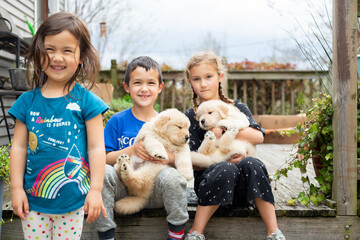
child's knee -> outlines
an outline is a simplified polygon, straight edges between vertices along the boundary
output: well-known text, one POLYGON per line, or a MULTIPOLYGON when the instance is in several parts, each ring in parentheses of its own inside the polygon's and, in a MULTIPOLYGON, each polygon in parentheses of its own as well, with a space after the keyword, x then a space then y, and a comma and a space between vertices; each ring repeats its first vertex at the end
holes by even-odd
POLYGON ((156 180, 162 187, 167 188, 173 188, 171 189, 178 188, 186 188, 187 182, 185 178, 174 168, 166 168, 159 172, 159 173, 156 179, 156 180))
POLYGON ((253 157, 247 157, 243 159, 237 164, 239 168, 246 169, 259 169, 264 168, 265 170, 265 164, 258 159, 253 157))

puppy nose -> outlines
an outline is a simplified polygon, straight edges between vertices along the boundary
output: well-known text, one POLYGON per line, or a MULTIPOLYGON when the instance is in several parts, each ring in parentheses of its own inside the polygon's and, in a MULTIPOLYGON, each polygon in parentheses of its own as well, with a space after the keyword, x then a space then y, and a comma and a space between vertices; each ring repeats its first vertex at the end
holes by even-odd
POLYGON ((187 141, 189 140, 189 136, 187 134, 185 137, 186 142, 187 141))
POLYGON ((205 120, 203 118, 201 121, 201 124, 204 124, 205 122, 205 120))

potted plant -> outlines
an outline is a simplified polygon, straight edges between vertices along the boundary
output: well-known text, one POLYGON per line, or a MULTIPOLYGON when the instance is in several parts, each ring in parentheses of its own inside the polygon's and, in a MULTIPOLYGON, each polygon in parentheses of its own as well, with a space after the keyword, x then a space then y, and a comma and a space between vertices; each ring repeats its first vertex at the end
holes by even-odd
POLYGON ((30 90, 30 87, 27 81, 27 72, 28 72, 24 67, 20 66, 19 68, 10 68, 8 69, 11 81, 12 86, 14 90, 23 91, 30 90))

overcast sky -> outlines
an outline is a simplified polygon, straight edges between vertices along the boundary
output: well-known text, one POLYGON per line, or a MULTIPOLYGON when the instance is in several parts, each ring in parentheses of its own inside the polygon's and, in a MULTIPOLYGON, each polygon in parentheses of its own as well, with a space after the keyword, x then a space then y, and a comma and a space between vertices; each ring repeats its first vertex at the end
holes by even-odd
MULTIPOLYGON (((283 49, 295 46, 295 42, 290 36, 289 31, 300 39, 302 34, 298 21, 304 29, 308 29, 307 24, 312 22, 310 11, 314 13, 319 6, 324 8, 324 2, 330 2, 326 0, 319 0, 314 3, 304 0, 221 0, 130 0, 131 13, 123 24, 130 26, 128 29, 133 29, 131 26, 142 26, 144 35, 138 36, 144 39, 144 43, 136 48, 136 52, 126 54, 125 58, 129 60, 138 55, 148 55, 157 60, 160 64, 164 62, 173 67, 179 69, 184 68, 187 60, 190 56, 199 50, 209 36, 221 45, 221 54, 227 57, 228 62, 239 62, 246 59, 253 61, 270 60, 272 56, 281 60, 281 55, 276 49, 283 49)), ((110 59, 120 59, 117 47, 120 37, 108 41, 107 52, 103 60, 103 68, 110 67, 110 59)))

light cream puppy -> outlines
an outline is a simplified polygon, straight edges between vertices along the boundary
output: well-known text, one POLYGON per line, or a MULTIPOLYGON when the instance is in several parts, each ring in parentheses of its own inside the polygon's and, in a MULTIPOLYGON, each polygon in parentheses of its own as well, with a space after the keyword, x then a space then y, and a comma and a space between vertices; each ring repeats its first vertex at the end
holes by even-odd
MULTIPOLYGON (((135 139, 135 143, 143 139, 145 148, 152 157, 159 159, 169 159, 165 147, 175 155, 175 167, 189 182, 193 177, 193 173, 190 150, 188 143, 189 139, 189 130, 190 122, 186 116, 176 109, 169 109, 160 113, 150 121, 144 124, 135 139)), ((127 188, 129 195, 115 203, 114 209, 117 213, 124 214, 131 214, 139 211, 145 207, 152 192, 156 176, 163 169, 169 167, 168 165, 154 163, 149 161, 145 161, 134 154, 130 157, 124 153, 118 158, 117 162, 114 166, 121 180, 127 188)))
POLYGON ((216 138, 215 134, 211 131, 206 132, 202 143, 197 152, 191 152, 192 163, 196 166, 206 168, 215 163, 228 160, 234 154, 251 156, 255 156, 255 146, 246 141, 235 139, 238 131, 249 126, 249 121, 246 115, 240 111, 237 107, 226 103, 220 100, 210 100, 202 103, 198 108, 195 116, 199 122, 201 128, 205 130, 210 130, 215 127, 220 127, 226 130, 219 140, 216 138))

